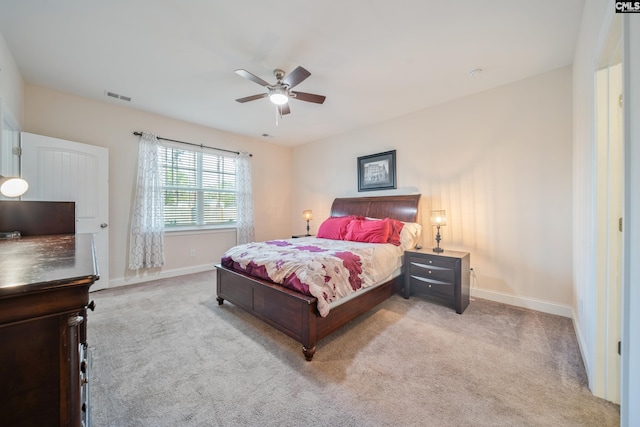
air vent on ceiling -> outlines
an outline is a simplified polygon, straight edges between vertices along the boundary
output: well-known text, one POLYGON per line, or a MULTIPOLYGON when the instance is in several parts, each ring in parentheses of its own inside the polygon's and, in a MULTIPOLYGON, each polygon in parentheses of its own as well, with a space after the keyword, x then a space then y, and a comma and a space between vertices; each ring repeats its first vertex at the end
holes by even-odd
POLYGON ((105 94, 108 96, 125 101, 129 102, 131 101, 131 97, 123 96, 125 95, 120 95, 116 93, 108 91, 105 91, 105 94))

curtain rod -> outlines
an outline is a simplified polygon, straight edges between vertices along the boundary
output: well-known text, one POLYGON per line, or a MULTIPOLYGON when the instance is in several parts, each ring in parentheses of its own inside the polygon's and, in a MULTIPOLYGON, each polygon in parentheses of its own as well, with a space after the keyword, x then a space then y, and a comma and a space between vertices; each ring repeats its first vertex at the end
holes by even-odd
MULTIPOLYGON (((156 136, 157 139, 184 144, 198 147, 212 149, 231 153, 240 154, 240 152, 236 151, 218 148, 206 146, 202 144, 198 144, 187 142, 156 136)), ((134 131, 133 134, 137 136, 142 136, 142 132, 140 132, 134 131)), ((249 156, 252 157, 252 154, 249 153, 249 156)))

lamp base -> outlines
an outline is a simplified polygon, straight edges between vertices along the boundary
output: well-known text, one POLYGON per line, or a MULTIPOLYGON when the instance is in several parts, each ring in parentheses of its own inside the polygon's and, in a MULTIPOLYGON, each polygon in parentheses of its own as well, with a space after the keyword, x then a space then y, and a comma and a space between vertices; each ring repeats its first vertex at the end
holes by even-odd
POLYGON ((433 247, 433 252, 440 253, 444 251, 439 245, 441 240, 440 229, 440 225, 437 225, 437 233, 435 238, 437 245, 434 249, 433 247))

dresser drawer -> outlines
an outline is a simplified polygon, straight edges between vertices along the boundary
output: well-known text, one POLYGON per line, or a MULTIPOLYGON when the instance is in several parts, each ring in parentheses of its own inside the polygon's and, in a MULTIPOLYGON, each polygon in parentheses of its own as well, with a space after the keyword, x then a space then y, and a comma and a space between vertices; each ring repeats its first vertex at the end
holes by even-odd
POLYGON ((454 297, 455 294, 454 283, 441 281, 422 277, 420 276, 410 275, 410 282, 411 288, 419 292, 423 292, 433 296, 450 299, 454 297))
POLYGON ((409 270, 409 274, 426 278, 434 279, 451 283, 453 283, 455 279, 454 265, 449 266, 445 263, 438 263, 441 265, 429 264, 430 260, 418 259, 414 259, 410 261, 409 270))

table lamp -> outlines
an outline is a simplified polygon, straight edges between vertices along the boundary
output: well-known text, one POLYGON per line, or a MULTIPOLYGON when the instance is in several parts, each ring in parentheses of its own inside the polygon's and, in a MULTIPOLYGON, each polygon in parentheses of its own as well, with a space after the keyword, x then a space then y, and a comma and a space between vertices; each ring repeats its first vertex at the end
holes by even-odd
POLYGON ((312 218, 312 210, 304 210, 303 213, 303 218, 307 221, 306 230, 307 231, 306 236, 310 236, 309 232, 310 230, 309 222, 312 218))
POLYGON ((436 238, 437 246, 433 248, 433 252, 439 253, 444 251, 440 246, 441 237, 440 232, 440 227, 446 225, 446 210, 431 210, 430 221, 431 225, 437 227, 437 231, 436 238))

